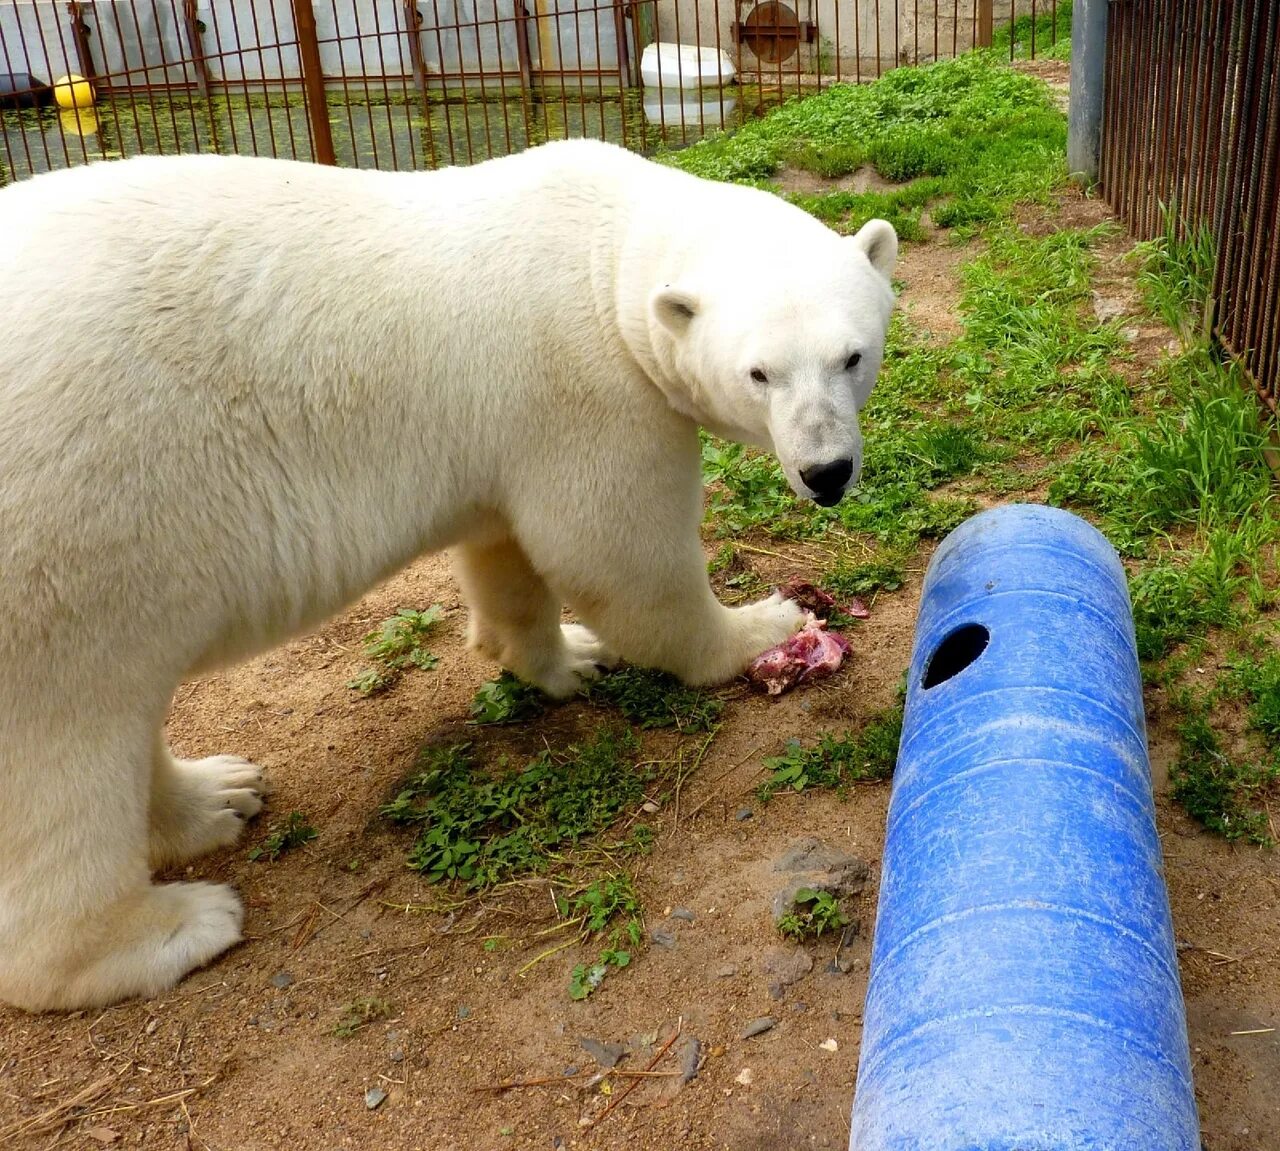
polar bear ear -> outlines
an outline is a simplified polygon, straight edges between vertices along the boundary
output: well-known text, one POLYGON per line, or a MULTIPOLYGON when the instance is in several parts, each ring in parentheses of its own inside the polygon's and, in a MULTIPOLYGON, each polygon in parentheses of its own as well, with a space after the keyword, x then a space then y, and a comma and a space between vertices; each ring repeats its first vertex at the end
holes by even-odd
POLYGON ((698 298, 693 292, 667 285, 654 292, 650 302, 650 307, 655 318, 674 335, 683 336, 698 312, 700 305, 698 298))
POLYGON ((888 221, 881 219, 871 219, 852 237, 852 241, 864 251, 873 267, 887 279, 891 277, 897 262, 898 250, 898 239, 894 228, 888 221))

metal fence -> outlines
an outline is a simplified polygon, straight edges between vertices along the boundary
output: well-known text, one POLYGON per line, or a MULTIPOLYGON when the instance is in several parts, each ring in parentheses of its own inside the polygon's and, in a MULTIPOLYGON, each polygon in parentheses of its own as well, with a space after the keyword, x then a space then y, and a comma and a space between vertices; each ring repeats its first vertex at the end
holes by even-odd
POLYGON ((1109 202, 1135 233, 1148 239, 1164 231, 1167 214, 1178 230, 1208 229, 1217 250, 1210 321, 1223 346, 1246 366, 1264 400, 1275 410, 1280 379, 1280 148, 1280 81, 1277 76, 1280 5, 1274 0, 1114 0, 1110 3, 1099 181, 1109 202))
POLYGON ((0 0, 0 182, 85 161, 141 153, 216 151, 272 155, 400 170, 472 162, 553 138, 592 135, 644 151, 682 145, 733 125, 788 96, 835 83, 873 78, 888 68, 949 57, 983 44, 1027 57, 1065 46, 1070 32, 1070 0, 80 0, 0 0), (93 91, 93 105, 58 110, 56 81, 68 75, 85 77, 93 91))

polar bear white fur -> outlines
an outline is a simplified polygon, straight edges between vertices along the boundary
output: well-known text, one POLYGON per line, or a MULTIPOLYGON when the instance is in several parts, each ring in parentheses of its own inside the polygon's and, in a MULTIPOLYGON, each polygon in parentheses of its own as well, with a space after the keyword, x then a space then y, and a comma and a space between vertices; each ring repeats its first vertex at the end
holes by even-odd
POLYGON ((701 508, 698 426, 776 451, 795 492, 831 503, 856 480, 862 449, 857 415, 880 368, 898 241, 883 220, 846 239, 771 194, 701 181, 604 144, 570 141, 467 168, 401 175, 233 157, 141 158, 42 176, 0 191, 0 1000, 30 1009, 79 1008, 160 992, 240 939, 241 906, 229 887, 198 883, 151 884, 151 872, 230 844, 260 805, 260 770, 235 756, 175 760, 161 735, 172 693, 183 677, 254 654, 320 622, 423 552, 453 547, 475 646, 556 697, 616 657, 667 670, 694 685, 727 680, 799 625, 799 609, 777 597, 733 610, 718 604, 708 583, 698 532, 701 508), (587 625, 561 628, 563 604, 587 625))

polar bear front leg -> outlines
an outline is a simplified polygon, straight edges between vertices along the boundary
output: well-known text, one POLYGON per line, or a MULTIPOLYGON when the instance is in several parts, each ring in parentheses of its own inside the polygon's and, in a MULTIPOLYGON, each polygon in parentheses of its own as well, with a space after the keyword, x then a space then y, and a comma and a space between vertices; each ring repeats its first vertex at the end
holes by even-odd
POLYGON ((203 854, 236 843, 247 822, 261 810, 263 786, 261 768, 231 754, 195 760, 176 760, 160 739, 153 763, 151 784, 149 858, 153 869, 184 863, 203 854))
POLYGON ((516 540, 509 537, 496 542, 464 543, 453 550, 454 570, 470 612, 468 645, 554 698, 567 698, 617 661, 593 632, 579 624, 560 624, 561 605, 516 540))
POLYGON ((583 523, 583 546, 557 553, 557 541, 531 533, 530 546, 558 584, 575 590, 570 605, 608 646, 630 662, 671 672, 691 687, 723 683, 744 672, 757 655, 783 641, 803 624, 803 612, 795 603, 777 594, 752 604, 730 608, 719 603, 710 585, 695 523, 674 520, 668 523, 655 516, 644 531, 635 531, 632 524, 618 523, 608 541, 600 539, 598 527, 583 523))

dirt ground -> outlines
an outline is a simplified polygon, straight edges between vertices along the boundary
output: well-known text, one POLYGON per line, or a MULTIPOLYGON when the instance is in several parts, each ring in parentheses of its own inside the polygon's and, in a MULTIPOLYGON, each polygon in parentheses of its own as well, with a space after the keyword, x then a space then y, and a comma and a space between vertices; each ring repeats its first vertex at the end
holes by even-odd
MULTIPOLYGON (((889 784, 861 785, 844 800, 824 791, 756 801, 763 760, 789 738, 854 728, 889 702, 909 656, 925 555, 902 590, 873 601, 871 618, 850 633, 855 655, 836 677, 772 701, 733 688, 723 728, 677 793, 649 818, 658 832, 654 851, 637 865, 648 930, 663 934, 583 1003, 565 992, 572 965, 593 958, 599 945, 574 945, 528 966, 562 936, 533 937, 556 921, 545 882, 513 883, 451 912, 451 896, 404 867, 410 835, 376 817, 424 742, 454 735, 517 758, 596 729, 602 713, 574 702, 527 726, 480 730, 465 724, 472 693, 498 670, 463 649, 464 611, 443 560, 423 559, 319 631, 249 664, 185 684, 175 700, 168 732, 178 754, 240 753, 265 767, 273 795, 242 845, 187 869, 198 878, 232 883, 246 901, 246 942, 157 1001, 41 1018, 0 1008, 0 1145, 25 1148, 141 1147, 246 1151, 267 1148, 475 1151, 687 1147, 743 1151, 846 1146, 889 784), (771 863, 807 835, 866 860, 872 879, 851 908, 862 927, 834 964, 837 944, 826 936, 798 961, 772 927, 768 901, 780 884, 771 863), (362 666, 360 636, 398 608, 445 604, 436 672, 413 671, 386 695, 362 700, 344 685, 362 666), (246 858, 270 821, 298 808, 310 816, 319 838, 271 863, 246 858), (387 1001, 393 1013, 343 1039, 333 1033, 346 1004, 371 997, 387 1001), (625 1044, 620 1070, 656 1072, 592 1082, 599 1067, 580 1039, 625 1044), (777 1021, 766 1033, 741 1039, 746 1023, 764 1015, 777 1021), (512 1091, 493 1088, 515 1077, 549 1081, 512 1091), (522 941, 495 952, 481 946, 488 935, 522 941), (795 982, 779 987, 778 968, 794 965, 795 982), (379 1107, 366 1105, 371 1088, 387 1092, 379 1107), (693 1080, 672 1073, 701 1063, 693 1080)), ((1151 750, 1207 1151, 1279 1151, 1280 1136, 1280 869, 1275 853, 1232 846, 1199 830, 1164 797, 1164 775, 1177 747, 1158 694, 1148 697, 1151 750)), ((902 263, 903 307, 921 329, 953 335, 960 251, 941 239, 910 247, 902 263)), ((745 555, 766 581, 816 570, 821 548, 760 542, 745 555)), ((1076 227, 1106 217, 1100 204, 1068 196, 1058 213, 1025 213, 1026 228, 1076 227)), ((1119 238, 1105 249, 1099 296, 1132 303, 1131 269, 1119 238)), ((1157 355, 1169 333, 1133 318, 1139 359, 1157 355)), ((674 754, 675 737, 656 732, 645 739, 654 757, 674 754)))

